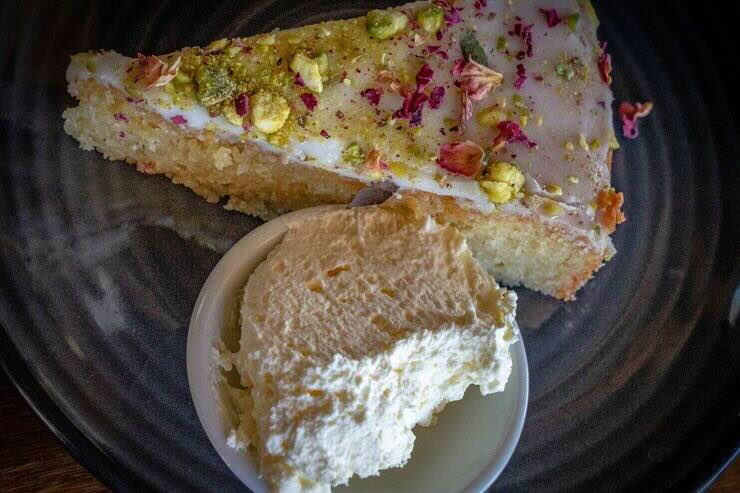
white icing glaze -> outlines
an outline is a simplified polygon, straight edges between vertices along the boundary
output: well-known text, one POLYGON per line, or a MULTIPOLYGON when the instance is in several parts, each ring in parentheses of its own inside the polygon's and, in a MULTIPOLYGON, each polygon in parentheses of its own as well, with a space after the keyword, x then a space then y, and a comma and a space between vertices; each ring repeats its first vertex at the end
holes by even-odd
MULTIPOLYGON (((475 105, 475 112, 501 99, 511 101, 515 94, 525 103, 532 115, 525 133, 539 145, 532 151, 518 144, 496 159, 513 159, 526 175, 525 189, 529 195, 553 198, 566 212, 552 218, 541 214, 522 201, 516 200, 498 207, 507 213, 536 216, 543 220, 565 225, 587 236, 603 249, 609 244, 605 233, 594 231, 594 212, 590 205, 597 192, 609 184, 609 172, 606 163, 611 125, 611 90, 601 83, 594 62, 596 42, 594 21, 588 18, 574 0, 552 0, 546 7, 555 9, 562 14, 581 11, 580 27, 573 34, 563 25, 547 28, 537 2, 490 2, 487 10, 474 9, 472 0, 457 1, 463 22, 447 28, 441 47, 450 53, 448 59, 435 55, 426 55, 423 60, 434 69, 433 85, 446 87, 446 96, 437 110, 426 107, 417 139, 430 149, 437 149, 440 144, 456 140, 491 141, 492 130, 471 119, 463 135, 448 135, 438 130, 446 126, 444 120, 460 113, 460 102, 450 69, 454 59, 459 57, 459 39, 466 29, 474 29, 478 40, 489 56, 491 67, 504 74, 504 84, 475 105), (505 57, 495 48, 502 33, 514 54, 520 47, 520 40, 508 34, 516 22, 533 25, 533 56, 520 60, 505 57), (563 84, 555 73, 553 64, 567 56, 578 56, 589 65, 589 73, 577 90, 563 84), (526 66, 527 82, 520 88, 515 88, 516 67, 520 62, 526 66), (557 197, 545 190, 550 183, 562 186, 563 194, 557 197), (581 136, 596 144, 588 148, 578 145, 581 136), (566 142, 574 145, 568 156, 563 146, 566 142), (539 117, 545 119, 546 125, 535 124, 539 117)), ((286 148, 280 148, 250 134, 250 139, 268 151, 283 155, 289 162, 326 169, 338 174, 368 183, 377 181, 379 177, 343 163, 342 152, 351 141, 338 136, 292 139, 286 148)), ((403 189, 413 189, 456 198, 463 204, 488 213, 495 208, 475 180, 446 174, 444 181, 438 180, 439 168, 430 164, 432 157, 409 158, 413 172, 395 177, 389 170, 382 179, 390 179, 403 189)), ((179 109, 163 89, 147 90, 142 104, 167 120, 180 115, 187 121, 179 126, 189 132, 214 131, 227 142, 239 142, 245 131, 221 116, 213 117, 199 104, 179 109)), ((367 108, 367 102, 357 95, 362 88, 377 86, 376 72, 359 70, 350 72, 351 84, 326 84, 314 116, 321 125, 339 108, 349 115, 367 108)), ((71 93, 75 94, 77 81, 92 78, 103 84, 122 90, 126 67, 132 60, 113 51, 73 58, 67 73, 71 93)), ((401 63, 405 58, 422 52, 424 47, 395 43, 390 57, 401 63)), ((377 108, 390 114, 401 105, 401 97, 386 91, 377 108)), ((383 141, 377 141, 384 155, 393 156, 394 149, 383 141)), ((423 3, 400 7, 410 14, 423 3)))

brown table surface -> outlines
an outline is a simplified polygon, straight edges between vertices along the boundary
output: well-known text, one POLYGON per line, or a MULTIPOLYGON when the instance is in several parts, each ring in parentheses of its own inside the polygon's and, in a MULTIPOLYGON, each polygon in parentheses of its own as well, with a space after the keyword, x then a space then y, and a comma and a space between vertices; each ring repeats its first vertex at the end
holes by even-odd
MULTIPOLYGON (((13 492, 60 491, 79 493, 101 492, 107 490, 95 477, 69 455, 25 402, 8 380, 4 373, 0 369, 0 492, 9 493, 13 492)), ((731 465, 711 489, 711 493, 740 493, 740 460, 731 465)))

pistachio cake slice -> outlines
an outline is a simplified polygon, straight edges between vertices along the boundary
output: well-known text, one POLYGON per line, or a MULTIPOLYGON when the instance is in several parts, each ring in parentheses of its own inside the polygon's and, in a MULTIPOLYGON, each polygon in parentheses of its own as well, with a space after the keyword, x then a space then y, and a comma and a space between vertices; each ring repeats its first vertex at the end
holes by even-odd
POLYGON ((97 149, 109 158, 133 162, 142 173, 162 173, 211 201, 227 198, 226 207, 267 218, 280 212, 319 204, 350 202, 358 190, 375 182, 390 181, 400 189, 383 207, 404 207, 460 228, 480 262, 503 284, 524 286, 568 300, 614 252, 609 235, 624 218, 619 209, 623 199, 610 185, 610 157, 616 144, 612 124, 609 58, 596 36, 598 21, 589 2, 572 0, 526 1, 463 0, 453 3, 440 0, 369 12, 365 17, 324 23, 250 37, 218 40, 203 48, 187 48, 162 56, 125 57, 109 50, 74 55, 67 72, 69 91, 80 103, 64 112, 65 130, 87 149, 97 149))

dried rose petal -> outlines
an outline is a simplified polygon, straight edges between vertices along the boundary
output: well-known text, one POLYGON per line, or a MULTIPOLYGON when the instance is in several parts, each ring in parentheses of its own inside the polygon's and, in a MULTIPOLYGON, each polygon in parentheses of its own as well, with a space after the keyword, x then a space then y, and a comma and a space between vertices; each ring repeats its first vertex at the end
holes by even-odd
POLYGON ((460 142, 447 143, 440 146, 439 150, 439 154, 437 162, 440 167, 452 174, 460 175, 470 177, 475 176, 481 172, 483 164, 482 161, 484 154, 484 150, 477 144, 470 141, 460 142))
POLYGON ((300 74, 301 73, 296 73, 294 79, 294 84, 298 86, 303 87, 305 86, 305 83, 303 79, 300 74))
POLYGON ((249 111, 249 97, 246 93, 242 93, 235 98, 234 103, 235 110, 238 116, 245 116, 249 111))
POLYGON ((124 122, 128 121, 128 117, 125 114, 121 113, 115 113, 114 115, 114 119, 117 121, 124 121, 124 122))
POLYGON ((461 59, 456 59, 453 63, 453 67, 451 72, 453 76, 457 76, 461 75, 463 68, 465 67, 466 63, 465 59, 459 58, 461 59))
POLYGON ((437 86, 431 91, 429 99, 429 104, 432 109, 438 109, 444 97, 445 93, 445 88, 442 86, 437 86))
POLYGON ((420 124, 422 119, 422 112, 424 105, 428 100, 429 96, 423 92, 433 77, 433 70, 425 63, 420 69, 416 77, 417 88, 412 91, 407 89, 403 92, 404 100, 400 109, 393 113, 393 118, 406 119, 410 119, 410 126, 416 126, 420 124))
POLYGON ((419 70, 416 76, 417 91, 424 91, 424 90, 432 79, 434 72, 432 68, 427 64, 425 63, 419 70))
POLYGON ((366 167, 372 171, 377 172, 381 172, 388 169, 388 164, 381 159, 380 153, 375 147, 368 152, 367 158, 365 163, 366 167))
POLYGON ((544 15, 546 19, 547 25, 550 28, 557 26, 557 25, 564 20, 558 14, 555 9, 544 9, 540 8, 539 11, 544 15))
POLYGON ((320 132, 320 135, 325 138, 328 139, 330 138, 330 134, 324 129, 323 128, 320 132))
POLYGON ((487 7, 487 0, 475 0, 474 4, 474 8, 477 10, 480 10, 486 7, 487 7))
POLYGON ((300 98, 306 107, 311 111, 315 109, 317 105, 317 99, 315 95, 310 93, 301 93, 300 98))
POLYGON ((460 71, 459 75, 462 79, 461 87, 463 91, 467 92, 470 99, 478 101, 482 99, 489 91, 499 86, 503 80, 503 75, 493 70, 478 63, 471 59, 465 65, 460 71))
POLYGON ((625 216, 620 209, 624 202, 624 197, 622 192, 617 193, 613 188, 605 188, 597 193, 597 212, 599 216, 599 221, 609 234, 614 232, 617 224, 621 224, 627 220, 625 216))
POLYGON ((612 80, 611 73, 612 69, 611 56, 606 52, 607 42, 600 42, 599 46, 600 48, 600 53, 598 57, 597 63, 602 81, 606 84, 611 86, 612 80))
POLYGON ((435 54, 439 55, 442 59, 447 60, 449 57, 446 51, 442 50, 440 45, 430 45, 426 47, 425 46, 424 52, 425 54, 430 55, 435 54))
POLYGON ((172 63, 167 63, 156 56, 145 56, 138 53, 136 66, 137 70, 134 80, 134 83, 146 90, 155 87, 164 86, 176 76, 182 57, 178 56, 172 63))
POLYGON ((437 0, 434 2, 445 10, 444 18, 446 25, 449 26, 457 24, 462 22, 462 18, 460 16, 458 11, 459 9, 453 6, 451 2, 447 0, 437 0))
POLYGON ((535 146, 536 144, 530 141, 517 123, 516 123, 509 120, 500 122, 497 126, 499 133, 494 139, 494 150, 500 149, 507 143, 520 143, 525 144, 531 148, 535 146))
POLYGON ((514 83, 515 88, 520 89, 527 80, 526 72, 523 64, 517 64, 516 70, 517 78, 514 83))
POLYGON ((635 139, 640 134, 637 125, 637 119, 645 117, 653 110, 653 103, 651 102, 640 103, 638 102, 633 104, 628 102, 622 102, 618 110, 622 123, 623 135, 630 139, 635 139))
POLYGON ((462 108, 460 122, 460 127, 461 131, 464 131, 466 123, 472 116, 472 102, 468 95, 467 91, 461 91, 462 104, 462 108))
POLYGON ((382 89, 369 88, 364 90, 360 93, 363 97, 367 99, 371 105, 377 106, 383 93, 382 89))
POLYGON ((525 49, 517 53, 516 57, 519 61, 525 57, 533 57, 532 31, 533 25, 524 25, 521 23, 516 23, 513 30, 508 34, 519 37, 522 41, 525 49))
POLYGON ((174 124, 179 125, 183 125, 188 123, 187 119, 182 115, 176 115, 171 117, 171 120, 174 124))

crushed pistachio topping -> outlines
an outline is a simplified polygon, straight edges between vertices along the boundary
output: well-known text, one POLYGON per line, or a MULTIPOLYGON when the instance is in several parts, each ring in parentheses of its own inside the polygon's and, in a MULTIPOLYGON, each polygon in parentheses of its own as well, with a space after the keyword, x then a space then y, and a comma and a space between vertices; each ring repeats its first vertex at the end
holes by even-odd
POLYGON ((355 142, 347 146, 342 155, 345 163, 354 165, 358 165, 363 163, 366 161, 366 157, 362 151, 359 144, 355 142))
POLYGON ((525 178, 523 174, 515 165, 503 161, 499 161, 491 164, 483 175, 482 179, 479 183, 491 202, 499 204, 507 202, 516 196, 524 185, 525 178))
POLYGON ((431 34, 435 34, 441 27, 444 19, 444 13, 443 9, 436 5, 434 5, 422 10, 418 13, 416 21, 422 29, 431 34))
POLYGON ((198 70, 196 75, 198 100, 204 106, 208 107, 229 99, 234 93, 236 89, 236 83, 231 79, 227 69, 216 65, 203 65, 198 70))
POLYGON ((584 81, 587 77, 587 68, 580 58, 576 57, 571 57, 560 61, 555 67, 555 71, 558 76, 564 80, 569 81, 577 77, 579 79, 584 81))
POLYGON ((569 182, 573 184, 578 184, 580 180, 578 179, 580 178, 574 175, 571 175, 567 178, 569 182))
POLYGON ((319 64, 316 60, 305 55, 304 53, 298 52, 293 57, 290 63, 290 69, 301 77, 305 87, 317 93, 321 93, 323 90, 322 78, 319 68, 319 64))
POLYGON ((259 130, 267 134, 275 133, 282 128, 286 121, 290 113, 290 107, 284 98, 270 91, 264 90, 260 90, 250 98, 251 119, 254 126, 259 130))
POLYGON ((557 196, 561 196, 563 192, 562 187, 558 185, 554 184, 549 184, 544 187, 547 192, 553 195, 557 196))
POLYGON ((408 22, 406 15, 399 11, 393 10, 372 10, 367 14, 366 21, 367 32, 371 37, 382 40, 390 38, 405 29, 408 22))

